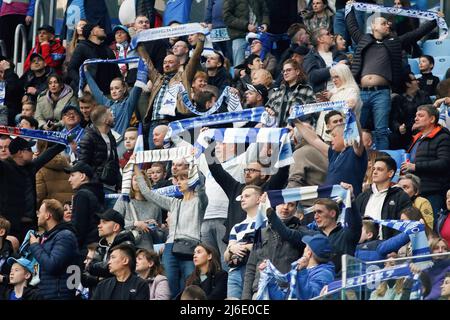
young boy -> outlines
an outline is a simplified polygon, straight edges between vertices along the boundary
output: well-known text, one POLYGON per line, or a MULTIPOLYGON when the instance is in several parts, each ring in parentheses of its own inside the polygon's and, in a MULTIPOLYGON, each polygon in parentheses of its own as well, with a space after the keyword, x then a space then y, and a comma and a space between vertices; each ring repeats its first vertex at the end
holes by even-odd
POLYGON ((23 117, 24 116, 33 118, 35 114, 36 106, 36 104, 30 100, 28 100, 24 99, 24 101, 22 104, 22 109, 21 113, 16 116, 15 120, 17 126, 20 122, 22 116, 23 117))
POLYGON ((153 189, 156 189, 164 187, 171 185, 171 181, 165 180, 166 172, 166 168, 164 164, 160 162, 154 162, 149 169, 147 169, 146 173, 149 179, 151 180, 153 189))
POLYGON ((8 258, 8 264, 11 265, 11 270, 9 276, 9 281, 10 287, 0 299, 9 300, 37 300, 38 296, 37 289, 29 285, 30 280, 31 281, 34 270, 34 266, 32 262, 22 257, 18 259, 12 258, 8 258))
POLYGON ((6 262, 8 258, 12 256, 14 251, 12 243, 7 239, 8 233, 11 226, 10 222, 6 219, 0 216, 0 287, 8 283, 8 277, 10 270, 10 266, 6 262))
POLYGON ((419 88, 425 92, 430 96, 436 96, 436 88, 440 81, 440 79, 432 74, 432 70, 434 67, 434 58, 429 55, 422 55, 419 59, 419 69, 422 75, 422 76, 419 80, 419 88))
POLYGON ((128 162, 130 158, 133 153, 137 139, 138 135, 138 129, 134 127, 130 127, 126 129, 124 136, 124 146, 126 150, 123 154, 121 159, 119 159, 119 163, 121 168, 123 169, 128 162))

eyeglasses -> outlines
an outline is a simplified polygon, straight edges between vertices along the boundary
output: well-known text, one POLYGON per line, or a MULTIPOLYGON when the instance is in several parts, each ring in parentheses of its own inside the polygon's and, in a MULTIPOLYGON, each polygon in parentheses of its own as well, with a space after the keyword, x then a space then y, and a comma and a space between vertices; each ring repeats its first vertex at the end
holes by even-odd
POLYGON ((257 169, 251 168, 246 168, 245 170, 244 168, 244 173, 255 173, 260 172, 262 171, 257 169))

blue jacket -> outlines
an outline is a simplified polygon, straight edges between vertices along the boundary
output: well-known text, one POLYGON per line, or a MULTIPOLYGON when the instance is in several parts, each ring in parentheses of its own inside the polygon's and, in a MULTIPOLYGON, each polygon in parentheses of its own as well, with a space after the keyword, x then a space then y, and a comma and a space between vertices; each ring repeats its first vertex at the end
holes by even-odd
POLYGON ((224 0, 208 0, 208 3, 205 14, 205 22, 209 24, 210 22, 213 26, 213 28, 221 28, 226 27, 224 22, 223 19, 223 4, 224 0))
POLYGON ((357 245, 355 253, 355 257, 363 261, 373 261, 382 260, 386 259, 387 255, 392 252, 396 252, 403 246, 407 244, 410 240, 409 236, 405 233, 401 233, 386 240, 374 240, 370 241, 357 245))
MULTIPOLYGON (((296 294, 297 299, 302 300, 307 300, 319 296, 321 291, 325 285, 327 285, 333 281, 335 277, 335 268, 333 264, 329 262, 329 263, 320 264, 309 269, 305 268, 301 270, 297 273, 296 294)), ((269 295, 272 300, 286 300, 286 293, 281 290, 275 280, 271 280, 273 281, 268 285, 269 295)))
POLYGON ((79 258, 79 251, 74 229, 70 223, 60 223, 48 232, 46 232, 40 237, 45 240, 41 243, 35 243, 30 246, 30 251, 32 255, 38 261, 40 268, 39 272, 40 282, 38 286, 39 292, 45 300, 53 299, 54 300, 64 300, 74 298, 74 291, 69 289, 66 282, 70 275, 67 271, 67 267, 78 264, 79 258))
POLYGON ((90 73, 86 72, 86 76, 87 82, 97 103, 105 106, 110 108, 115 120, 115 126, 114 130, 118 132, 122 137, 129 126, 132 115, 138 103, 138 101, 142 91, 143 90, 139 87, 134 86, 127 97, 120 101, 114 101, 107 98, 100 89, 90 73))

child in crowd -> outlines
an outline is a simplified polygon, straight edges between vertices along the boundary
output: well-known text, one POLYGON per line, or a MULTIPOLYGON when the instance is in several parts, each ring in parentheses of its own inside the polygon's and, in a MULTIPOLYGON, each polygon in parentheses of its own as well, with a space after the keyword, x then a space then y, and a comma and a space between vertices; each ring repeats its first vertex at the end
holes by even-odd
POLYGON ((430 96, 436 96, 436 88, 440 81, 440 79, 432 74, 432 70, 434 67, 434 58, 429 55, 422 55, 419 59, 419 69, 422 76, 419 80, 419 88, 424 91, 430 96))
POLYGON ((123 169, 128 162, 132 154, 133 154, 137 139, 138 135, 138 129, 134 127, 130 127, 126 129, 124 136, 124 146, 126 151, 123 153, 122 158, 119 159, 120 168, 123 169))

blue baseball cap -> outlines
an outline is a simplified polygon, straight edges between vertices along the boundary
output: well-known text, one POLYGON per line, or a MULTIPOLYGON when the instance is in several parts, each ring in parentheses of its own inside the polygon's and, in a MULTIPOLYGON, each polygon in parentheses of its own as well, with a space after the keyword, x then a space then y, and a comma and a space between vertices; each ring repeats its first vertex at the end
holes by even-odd
POLYGON ((330 259, 332 253, 332 249, 328 238, 325 236, 321 234, 316 234, 312 236, 305 236, 302 238, 302 242, 309 246, 313 253, 318 257, 325 260, 330 259))
POLYGON ((10 257, 9 259, 8 257, 7 263, 12 266, 14 263, 18 263, 19 264, 32 274, 34 273, 34 266, 33 262, 23 257, 17 259, 12 257, 10 257))

